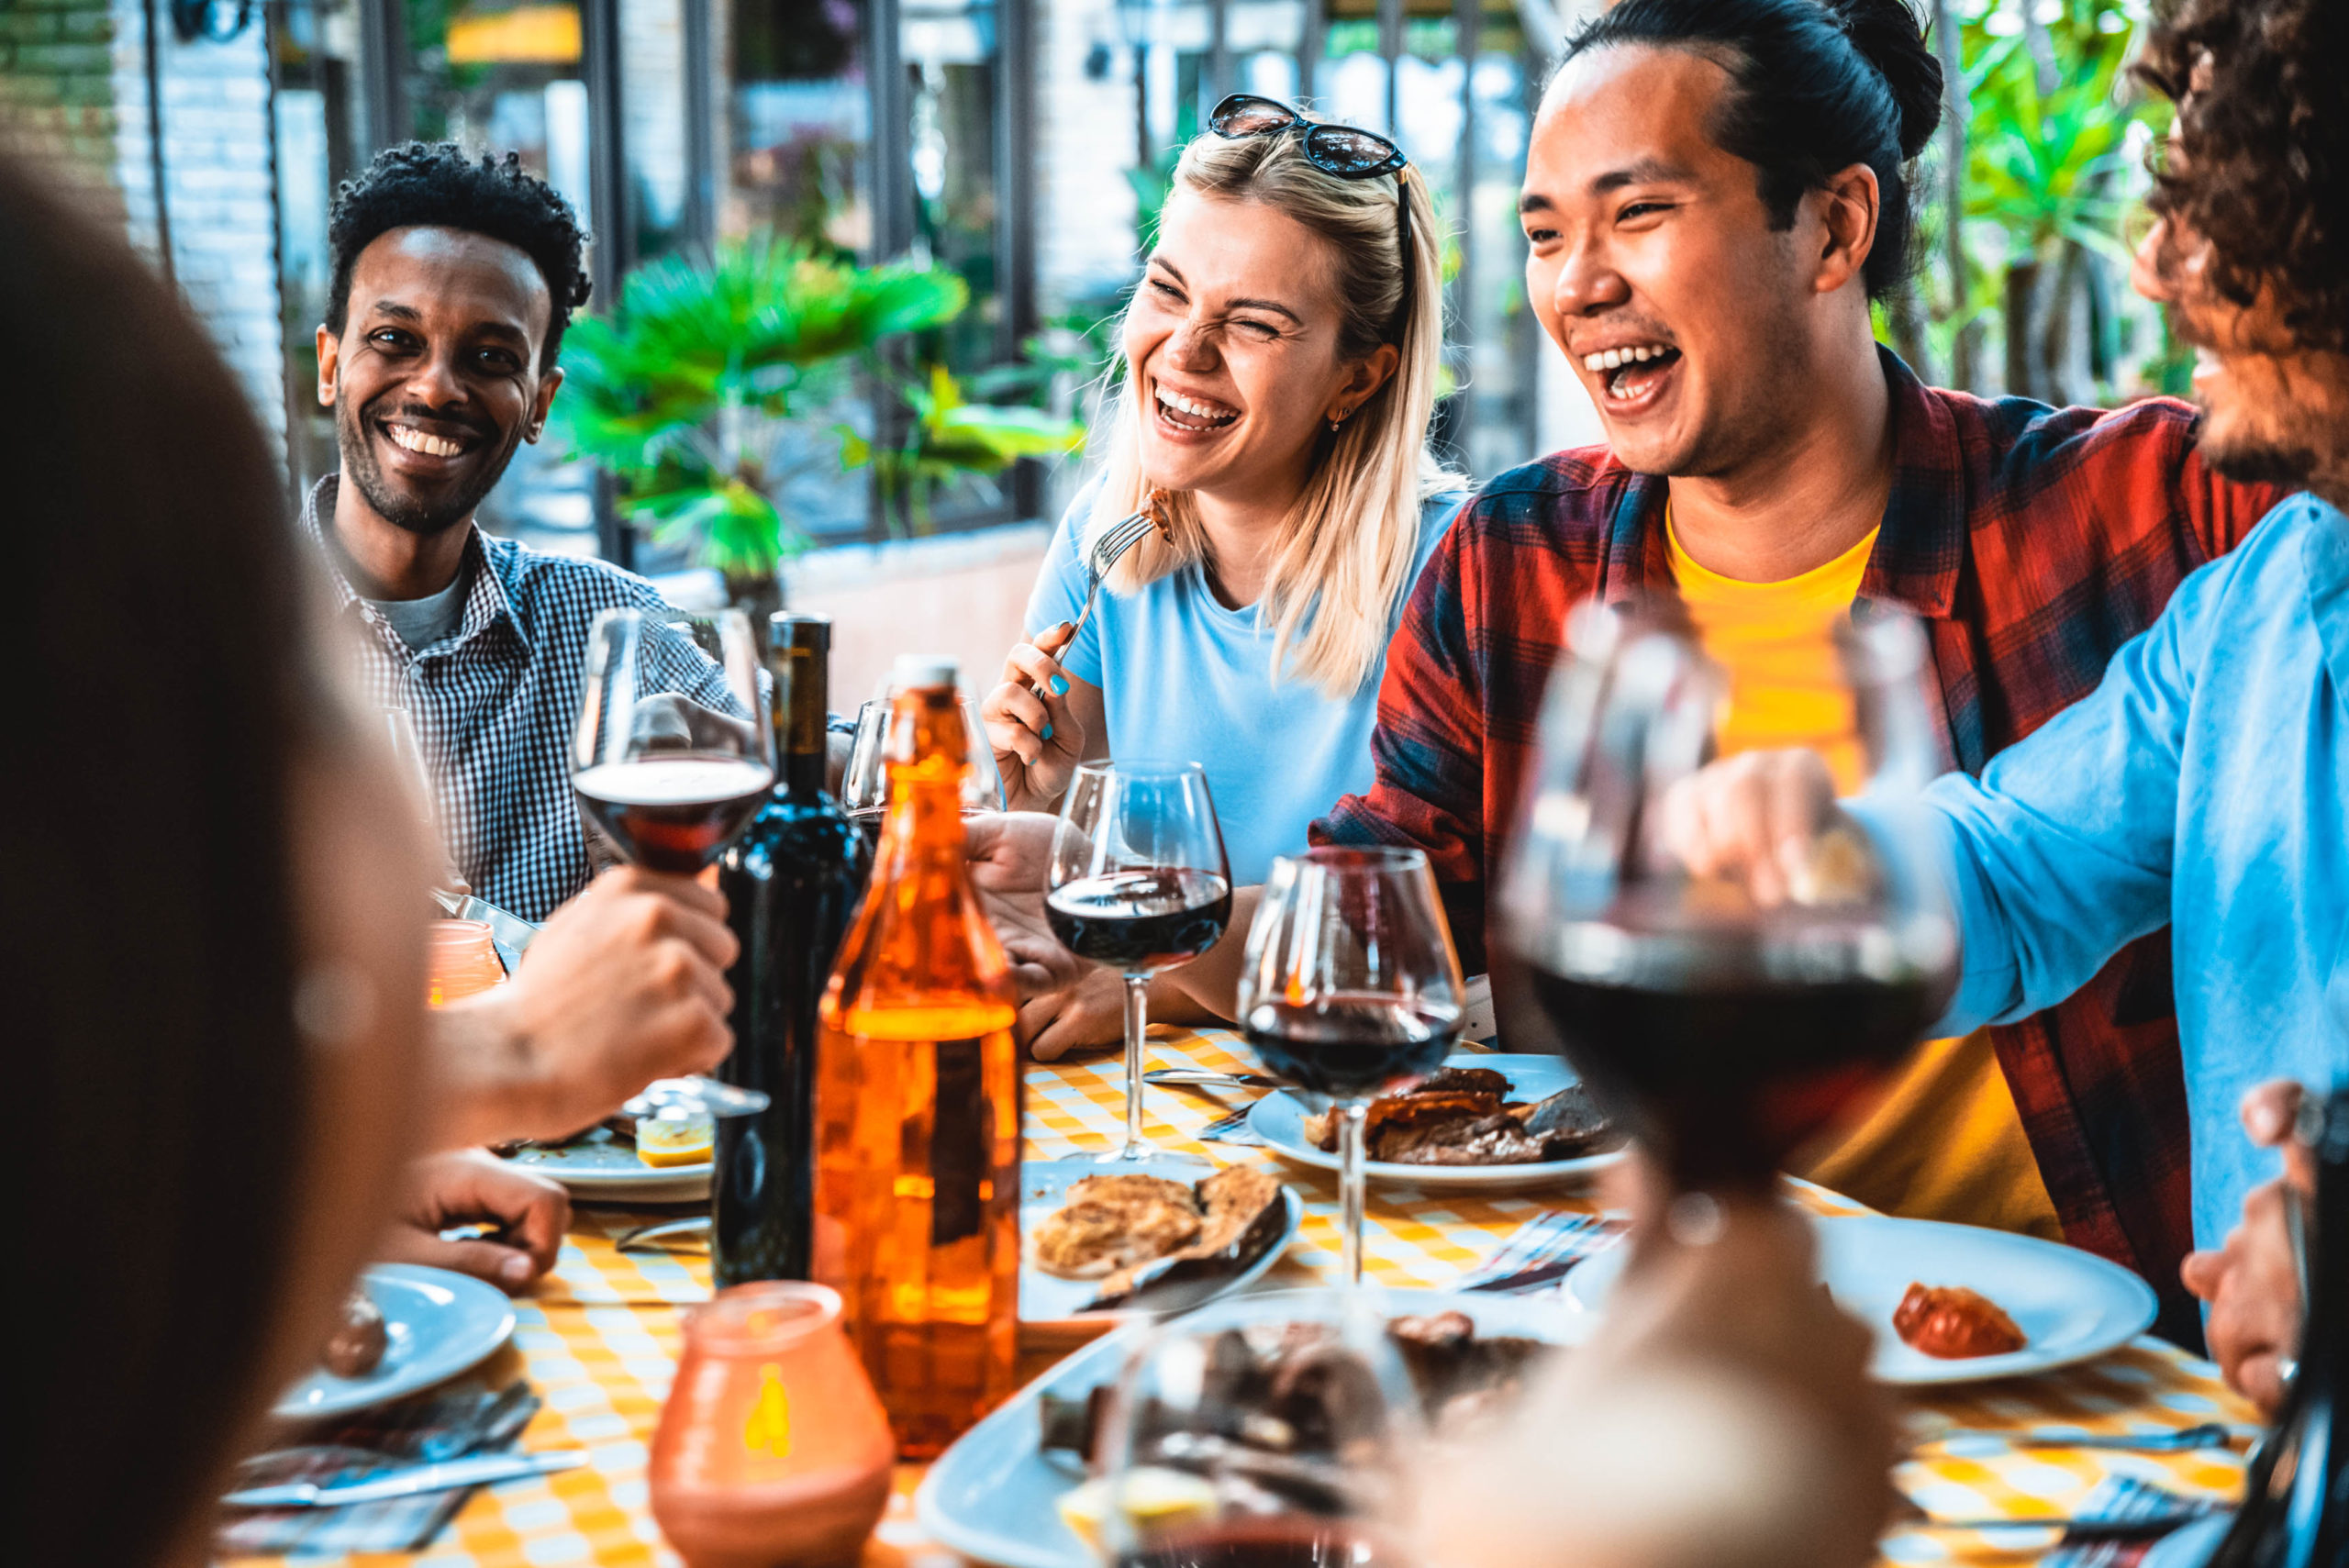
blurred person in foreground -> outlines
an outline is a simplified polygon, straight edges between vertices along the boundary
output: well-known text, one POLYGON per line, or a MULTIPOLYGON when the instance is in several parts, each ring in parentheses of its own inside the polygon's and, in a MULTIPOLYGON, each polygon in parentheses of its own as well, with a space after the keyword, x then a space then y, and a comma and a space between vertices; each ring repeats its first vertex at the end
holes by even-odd
MULTIPOLYGON (((1308 157, 1306 122, 1275 101, 1236 95, 1183 151, 1143 277, 1122 320, 1123 389, 1108 416, 1105 468, 1074 499, 1052 542, 1027 613, 1028 640, 1012 650, 983 710, 1013 809, 1054 811, 1078 763, 1114 756, 1200 760, 1215 796, 1235 882, 1261 883, 1274 856, 1303 849, 1312 817, 1372 780, 1370 740, 1379 679, 1401 604, 1467 493, 1427 448, 1442 349, 1441 244, 1425 185, 1409 167, 1351 179, 1325 171, 1308 157), (1125 555, 1075 639, 1095 539, 1147 503, 1167 522, 1172 538, 1146 536, 1125 555)), ((1123 983, 1106 970, 1081 984, 1027 999, 1020 1033, 1041 1060, 1120 1038, 1123 983)), ((1203 1020, 1210 1015, 1171 983, 1153 986, 1152 1018, 1203 1020)), ((1363 168, 1401 157, 1384 139, 1330 126, 1363 168)))
MULTIPOLYGON (((317 329, 318 404, 333 409, 340 462, 306 497, 301 524, 330 569, 338 618, 351 625, 366 695, 375 706, 409 710, 434 781, 434 813, 456 871, 479 896, 535 923, 587 886, 593 869, 566 761, 589 628, 600 609, 665 607, 651 583, 601 561, 546 553, 484 532, 474 516, 523 442, 538 442, 563 376, 557 361, 566 324, 589 295, 583 228, 566 200, 508 156, 474 161, 455 145, 410 142, 385 149, 338 192, 328 226, 331 272, 326 319, 317 329)), ((708 685, 685 694, 721 712, 731 706, 713 669, 708 685)))
MULTIPOLYGON (((25 682, 10 732, 38 763, 2 771, 0 946, 30 1099, 27 1250, 53 1288, 33 1294, 18 1420, 32 1433, 12 1539, 25 1561, 138 1568, 204 1562, 214 1499, 279 1389, 311 1363, 373 1238, 389 1218, 404 1163, 436 1120, 419 904, 433 859, 415 814, 354 712, 322 681, 301 556, 278 522, 278 473, 239 389, 183 308, 128 250, 0 161, 0 348, 17 374, 0 436, 20 529, 14 614, 0 628, 0 654, 23 670, 52 670, 70 648, 73 679, 25 682)), ((1787 1383, 1798 1416, 1770 1433, 1776 1474, 1798 1452, 1829 1479, 1883 1469, 1865 1418, 1803 1418, 1865 1391, 1854 1356, 1822 1332, 1799 1239, 1708 1249, 1693 1272, 1660 1251, 1625 1289, 1655 1311, 1615 1314, 1628 1365, 1813 1368, 1787 1383), (1731 1321, 1710 1306, 1733 1291, 1754 1309, 1731 1321)), ((1680 1557, 1606 1557, 1602 1568, 1673 1568, 1680 1557)), ((1716 1543, 1713 1563, 1746 1562, 1736 1543, 1716 1543)))
POLYGON ((431 1113, 422 936, 426 846, 405 800, 321 674, 305 564, 284 521, 283 482, 240 388, 175 301, 127 249, 0 160, 0 352, 13 370, 0 440, 10 492, 13 613, 0 626, 0 657, 23 673, 8 718, 14 764, 0 772, 0 948, 27 1108, 15 1130, 28 1170, 23 1248, 41 1284, 19 1307, 22 1452, 11 1554, 25 1562, 127 1565, 205 1562, 208 1503, 276 1392, 314 1360, 334 1310, 390 1214, 386 1202, 431 1113))
MULTIPOLYGON (((1609 444, 1554 454, 1487 483, 1442 539, 1407 605, 1380 691, 1371 787, 1337 802, 1315 833, 1330 842, 1412 844, 1430 853, 1466 966, 1485 967, 1488 874, 1508 829, 1547 673, 1572 605, 1676 592, 1731 678, 1742 746, 1850 749, 1849 715, 1804 701, 1836 621, 1859 599, 1898 606, 1924 620, 1934 661, 1932 704, 1947 764, 1972 772, 2091 689, 2115 649, 2151 622, 2188 573, 2237 547, 2283 492, 2221 478, 2194 450, 2195 411, 2162 399, 2108 413, 1929 388, 1873 339, 1869 305, 1904 284, 1912 237, 1910 161, 1941 123, 1939 63, 1903 0, 1620 0, 1575 31, 1535 116, 1521 201, 1530 303, 1596 405, 1609 444)), ((1798 1152, 1792 1169, 1887 1212, 2055 1236, 2171 1282, 2188 1245, 2187 1135, 2165 949, 2157 938, 2124 951, 2065 1006, 1926 1044, 1865 1121, 1798 1152)), ((981 828, 982 871, 1018 957, 1053 964, 1037 903, 1046 831, 1015 818, 981 828)), ((1255 895, 1241 892, 1222 946, 1168 980, 1226 1017, 1255 895)), ((2192 1343, 2192 1302, 2172 1284, 2162 1330, 2192 1343)))
MULTIPOLYGON (((2193 1133, 2194 1253, 2182 1278, 2209 1307, 2210 1344, 2231 1383, 2272 1410, 2300 1311, 2268 1149, 2283 1144, 2299 1082, 2323 1088, 2349 1074, 2341 936, 2349 915, 2349 13, 2332 0, 2189 0, 2153 34, 2140 73, 2178 106, 2132 280, 2199 351, 2199 447, 2212 464, 2249 478, 2300 486, 2235 553, 2192 574, 2154 626, 2122 648, 2095 691, 1974 776, 1950 774, 1928 789, 1921 828, 1937 837, 1962 929, 1964 973, 1945 1027, 2020 1017, 2069 995, 2125 944, 2168 923, 2193 1133)), ((1779 899, 1820 831, 1891 830, 1864 797, 1838 805, 1829 771, 1812 752, 1787 750, 1723 762, 1691 780, 1672 820, 1696 867, 1746 880, 1758 899, 1779 899)))

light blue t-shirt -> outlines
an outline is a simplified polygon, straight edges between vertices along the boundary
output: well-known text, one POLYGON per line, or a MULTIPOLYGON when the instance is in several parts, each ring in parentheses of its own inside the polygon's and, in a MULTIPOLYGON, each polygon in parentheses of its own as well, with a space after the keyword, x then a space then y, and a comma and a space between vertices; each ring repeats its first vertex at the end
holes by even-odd
MULTIPOLYGON (((2310 495, 2279 505, 2235 551, 2192 573, 2153 626, 2116 652, 2099 688, 1970 776, 1946 774, 1926 791, 1963 928, 1963 981, 1937 1037, 2023 1018, 2069 996, 2128 941, 2168 924, 2191 1140, 2192 1210, 2197 1246, 2220 1246, 2253 1186, 2278 1173, 2277 1156, 2251 1145, 2237 1121, 2243 1094, 2266 1079, 2295 1078, 2322 1092, 2349 1075, 2349 517, 2310 495)), ((1888 830, 1864 799, 1850 806, 1876 831, 1888 830)))
MULTIPOLYGON (((1196 562, 1127 595, 1104 588, 1081 635, 1060 657, 1069 673, 1103 691, 1110 756, 1200 762, 1208 774, 1236 886, 1262 883, 1275 856, 1306 849, 1308 825, 1341 797, 1368 790, 1375 774, 1370 745, 1385 651, 1350 699, 1332 699, 1320 685, 1291 676, 1275 685, 1271 679, 1272 627, 1259 624, 1255 606, 1231 609, 1220 605, 1196 562)), ((1082 555, 1097 479, 1076 496, 1056 532, 1025 617, 1030 638, 1078 616, 1087 579, 1082 555)), ((1422 508, 1413 581, 1467 497, 1460 491, 1431 498, 1422 508)))

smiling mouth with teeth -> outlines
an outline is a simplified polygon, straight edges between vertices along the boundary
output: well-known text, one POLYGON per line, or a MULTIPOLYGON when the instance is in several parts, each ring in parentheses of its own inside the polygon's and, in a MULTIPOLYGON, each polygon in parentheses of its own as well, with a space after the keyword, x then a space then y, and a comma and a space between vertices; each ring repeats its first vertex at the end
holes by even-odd
POLYGON ((1679 350, 1664 344, 1638 344, 1584 355, 1582 361, 1586 371, 1604 376, 1607 394, 1611 398, 1628 400, 1645 391, 1664 370, 1681 357, 1679 350), (1642 372, 1639 367, 1652 365, 1655 369, 1642 372))
POLYGON ((1153 387, 1154 396, 1160 417, 1179 429, 1203 432, 1227 427, 1236 420, 1239 412, 1216 403, 1183 396, 1160 384, 1153 387))
POLYGON ((398 424, 388 424, 382 428, 392 441, 405 450, 423 455, 454 457, 462 454, 466 449, 465 443, 398 424))

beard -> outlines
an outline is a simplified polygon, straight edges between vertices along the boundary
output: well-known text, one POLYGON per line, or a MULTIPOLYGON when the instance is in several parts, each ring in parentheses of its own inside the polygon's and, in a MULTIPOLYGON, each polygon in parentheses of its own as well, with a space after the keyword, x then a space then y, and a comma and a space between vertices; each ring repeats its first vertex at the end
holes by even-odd
POLYGON ((389 481, 377 462, 365 412, 337 403, 336 420, 343 472, 375 514, 400 529, 420 536, 432 536, 469 520, 506 471, 518 447, 519 427, 481 465, 476 475, 440 498, 420 498, 397 487, 389 481))
POLYGON ((2313 449, 2248 445, 2203 447, 2203 456, 2220 475, 2233 482, 2250 484, 2270 484, 2288 489, 2305 488, 2320 467, 2321 459, 2313 449))

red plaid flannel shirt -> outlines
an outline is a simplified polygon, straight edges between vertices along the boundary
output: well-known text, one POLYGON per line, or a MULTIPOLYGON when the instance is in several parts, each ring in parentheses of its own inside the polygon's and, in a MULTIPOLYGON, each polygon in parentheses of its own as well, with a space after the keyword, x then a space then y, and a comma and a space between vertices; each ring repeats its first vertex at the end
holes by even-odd
MULTIPOLYGON (((1972 772, 2095 687, 2113 652, 2153 622, 2187 573, 2237 545, 2285 493, 2222 480, 2194 452, 2195 411, 2169 399, 2105 412, 1931 390, 1886 351, 1896 439, 1896 479, 1860 596, 1903 606, 1927 622, 1940 679, 1944 762, 1972 772)), ((1467 505, 1413 590, 1387 658, 1375 736, 1375 783, 1314 826, 1319 841, 1413 844, 1430 852, 1466 962, 1482 967, 1484 896, 1535 737, 1539 703, 1569 607, 1595 593, 1614 603, 1672 580, 1663 519, 1666 482, 1623 468, 1604 447, 1562 452, 1497 477, 1467 505)), ((2067 1240, 2140 1272, 2164 1295, 2163 1331, 2199 1343, 2199 1318, 2177 1284, 2177 1263, 2190 1245, 2187 1118, 2170 981, 2167 933, 2135 942, 2069 1001, 1992 1035, 2067 1240)))

